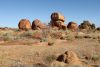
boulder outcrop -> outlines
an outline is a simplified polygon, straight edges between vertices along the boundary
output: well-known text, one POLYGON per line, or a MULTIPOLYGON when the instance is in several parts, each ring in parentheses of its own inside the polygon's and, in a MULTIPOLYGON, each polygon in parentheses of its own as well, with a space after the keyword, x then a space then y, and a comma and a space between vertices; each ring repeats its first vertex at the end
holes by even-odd
POLYGON ((18 26, 19 28, 19 30, 27 30, 31 29, 31 24, 29 20, 25 19, 21 19, 19 22, 18 26))

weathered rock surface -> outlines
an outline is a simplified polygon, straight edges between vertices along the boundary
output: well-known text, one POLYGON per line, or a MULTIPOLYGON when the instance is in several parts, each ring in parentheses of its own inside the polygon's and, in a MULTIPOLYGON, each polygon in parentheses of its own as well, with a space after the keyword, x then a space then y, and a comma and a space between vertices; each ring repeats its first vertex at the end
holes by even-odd
POLYGON ((33 21, 32 24, 32 28, 33 30, 37 30, 46 28, 46 25, 41 22, 41 21, 37 19, 33 21))
POLYGON ((31 29, 31 24, 29 20, 25 19, 21 19, 19 22, 18 26, 19 28, 19 30, 27 30, 31 29))

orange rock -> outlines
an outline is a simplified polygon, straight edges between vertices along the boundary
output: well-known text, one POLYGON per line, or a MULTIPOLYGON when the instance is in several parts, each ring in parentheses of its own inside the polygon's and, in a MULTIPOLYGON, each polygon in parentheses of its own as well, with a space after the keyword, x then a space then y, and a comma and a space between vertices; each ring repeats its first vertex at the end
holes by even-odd
POLYGON ((40 20, 37 19, 33 21, 32 24, 32 28, 33 30, 37 30, 46 28, 46 24, 45 26, 40 20))
POLYGON ((65 54, 65 60, 64 58, 65 62, 65 63, 74 64, 81 64, 82 63, 75 52, 71 51, 66 51, 65 54))
POLYGON ((68 27, 61 21, 52 21, 50 22, 52 27, 58 27, 58 29, 64 29, 64 30, 68 27))
POLYGON ((65 18, 62 14, 55 12, 51 14, 51 17, 50 26, 54 28, 57 27, 59 29, 67 30, 65 29, 67 28, 66 25, 64 25, 65 18))
POLYGON ((82 63, 75 52, 71 51, 66 51, 64 54, 60 55, 57 59, 57 61, 63 62, 69 64, 82 64, 82 63))
POLYGON ((31 29, 31 24, 29 20, 25 19, 21 19, 19 22, 18 26, 20 30, 27 30, 31 29))
POLYGON ((78 30, 78 26, 77 23, 73 22, 69 22, 67 26, 67 28, 73 31, 77 31, 78 30))

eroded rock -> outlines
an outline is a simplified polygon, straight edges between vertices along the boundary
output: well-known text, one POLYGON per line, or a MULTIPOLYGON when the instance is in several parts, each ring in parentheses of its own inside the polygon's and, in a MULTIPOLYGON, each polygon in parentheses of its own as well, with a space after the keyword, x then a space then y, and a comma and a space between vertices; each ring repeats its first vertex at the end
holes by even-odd
POLYGON ((31 29, 31 24, 29 20, 25 19, 21 19, 19 22, 18 26, 19 28, 19 30, 27 30, 31 29))

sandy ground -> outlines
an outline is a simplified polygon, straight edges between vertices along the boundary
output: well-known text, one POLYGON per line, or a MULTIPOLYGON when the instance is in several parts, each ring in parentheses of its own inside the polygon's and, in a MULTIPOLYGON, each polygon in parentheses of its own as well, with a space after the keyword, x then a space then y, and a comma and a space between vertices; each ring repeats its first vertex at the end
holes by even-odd
MULTIPOLYGON (((46 45, 49 43, 45 42, 41 42, 43 43, 37 42, 29 44, 31 45, 25 44, 23 45, 22 41, 18 41, 17 43, 17 41, 8 43, 1 43, 0 46, 0 67, 9 67, 20 64, 28 64, 32 65, 30 64, 42 63, 46 64, 50 63, 45 59, 47 56, 53 55, 58 56, 58 55, 63 53, 68 50, 71 50, 76 52, 80 58, 82 58, 84 54, 85 55, 89 57, 94 56, 92 55, 96 54, 100 56, 100 44, 98 40, 94 39, 76 39, 71 41, 61 40, 55 40, 55 41, 54 45, 50 46, 46 45)), ((100 63, 100 61, 95 62, 97 63, 100 63)), ((90 62, 93 63, 94 63, 94 62, 90 62)))

